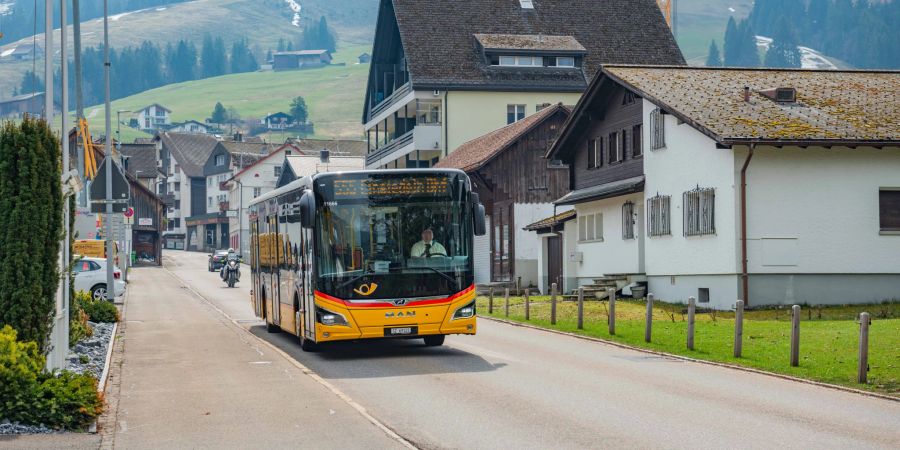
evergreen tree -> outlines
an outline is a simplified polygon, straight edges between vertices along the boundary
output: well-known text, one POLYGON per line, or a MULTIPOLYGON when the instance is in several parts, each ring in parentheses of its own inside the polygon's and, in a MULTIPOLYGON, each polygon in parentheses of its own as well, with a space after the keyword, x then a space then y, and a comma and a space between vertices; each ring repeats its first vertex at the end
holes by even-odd
POLYGON ((765 56, 765 64, 768 67, 781 68, 797 68, 801 67, 801 55, 797 45, 796 36, 790 24, 783 15, 777 22, 776 33, 770 46, 765 56))
POLYGON ((242 39, 234 42, 232 46, 231 59, 231 73, 236 73, 251 72, 258 69, 258 64, 254 55, 250 50, 246 40, 242 39))
POLYGON ((210 120, 214 123, 219 124, 226 123, 228 114, 226 109, 221 102, 217 102, 212 113, 210 120))
POLYGON ((0 326, 10 325, 18 331, 20 340, 36 342, 42 351, 46 352, 55 304, 55 299, 59 278, 58 256, 60 236, 63 228, 62 206, 60 144, 55 134, 44 121, 27 118, 18 125, 7 121, 0 130, 0 231, 0 287, 0 326))
POLYGON ((302 96, 296 96, 292 101, 290 108, 290 113, 296 122, 301 123, 306 123, 308 119, 308 109, 305 100, 302 96))
POLYGON ((758 67, 760 63, 756 38, 756 35, 749 21, 750 20, 744 19, 737 25, 738 51, 738 55, 736 63, 737 67, 758 67))
POLYGON ((45 88, 43 81, 36 73, 28 69, 23 75, 18 92, 23 95, 32 93, 33 92, 42 92, 45 88))
POLYGON ((285 51, 293 51, 293 42, 289 41, 287 41, 285 49, 285 51))
POLYGON ((276 49, 277 52, 281 52, 285 51, 286 47, 285 41, 283 38, 279 38, 276 49))
POLYGON ((266 58, 266 64, 273 60, 273 53, 271 49, 267 51, 266 58))
POLYGON ((737 25, 734 17, 730 17, 726 29, 723 47, 724 53, 724 65, 730 67, 737 66, 740 51, 737 25))
POLYGON ((327 50, 332 53, 336 51, 336 46, 335 37, 329 29, 326 18, 323 15, 320 19, 317 32, 318 48, 327 50))
POLYGON ((711 67, 717 67, 722 66, 722 60, 717 46, 715 40, 712 40, 710 45, 708 54, 706 62, 706 66, 711 67))
POLYGON ((229 66, 228 63, 228 58, 223 38, 221 37, 217 37, 214 42, 214 67, 216 76, 228 73, 229 66))

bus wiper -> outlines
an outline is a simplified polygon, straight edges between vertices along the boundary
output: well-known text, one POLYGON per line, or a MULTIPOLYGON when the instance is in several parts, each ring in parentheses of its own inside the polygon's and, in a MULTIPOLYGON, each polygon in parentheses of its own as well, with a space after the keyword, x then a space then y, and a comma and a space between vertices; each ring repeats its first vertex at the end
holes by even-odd
POLYGON ((429 269, 439 274, 445 278, 452 283, 456 283, 458 286, 458 284, 457 280, 443 272, 436 269, 432 267, 428 267, 426 266, 421 268, 429 269))
POLYGON ((375 274, 377 272, 371 271, 367 271, 362 274, 355 277, 347 281, 346 281, 338 286, 339 289, 351 284, 367 276, 375 274))

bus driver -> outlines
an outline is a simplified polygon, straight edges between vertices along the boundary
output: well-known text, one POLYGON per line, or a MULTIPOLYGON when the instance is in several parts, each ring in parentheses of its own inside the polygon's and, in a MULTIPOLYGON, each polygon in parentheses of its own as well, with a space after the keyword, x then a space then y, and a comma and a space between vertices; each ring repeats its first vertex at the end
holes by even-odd
POLYGON ((421 240, 413 245, 411 251, 411 257, 416 258, 439 256, 448 256, 444 247, 439 243, 433 240, 433 231, 429 228, 425 228, 421 234, 421 240))

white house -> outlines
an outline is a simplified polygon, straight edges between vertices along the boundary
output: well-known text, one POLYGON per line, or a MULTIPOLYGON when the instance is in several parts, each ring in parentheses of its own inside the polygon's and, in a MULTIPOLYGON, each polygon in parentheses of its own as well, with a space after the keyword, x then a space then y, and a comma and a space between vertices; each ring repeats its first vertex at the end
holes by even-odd
POLYGON ((208 134, 209 130, 209 126, 208 125, 195 120, 190 120, 178 123, 173 123, 170 127, 166 130, 170 132, 183 133, 191 133, 208 134))
POLYGON ((156 130, 162 128, 164 129, 171 125, 171 110, 155 103, 145 107, 140 110, 136 111, 138 126, 141 130, 150 131, 156 130))
POLYGON ((830 71, 631 66, 607 65, 577 107, 564 132, 548 154, 572 164, 574 191, 556 203, 574 204, 579 220, 565 223, 566 246, 570 257, 565 265, 569 287, 598 284, 608 277, 623 284, 645 281, 658 299, 678 302, 694 296, 700 304, 725 310, 742 298, 751 306, 778 304, 827 304, 877 302, 900 297, 900 124, 900 72, 830 71))

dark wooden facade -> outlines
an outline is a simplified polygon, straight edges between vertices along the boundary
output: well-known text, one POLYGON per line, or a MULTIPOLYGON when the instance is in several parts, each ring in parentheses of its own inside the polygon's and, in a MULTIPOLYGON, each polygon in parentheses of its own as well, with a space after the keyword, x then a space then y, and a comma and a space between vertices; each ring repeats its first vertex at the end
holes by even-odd
POLYGON ((647 146, 641 140, 642 118, 642 99, 616 83, 607 82, 595 87, 588 95, 588 104, 579 105, 564 137, 555 147, 550 157, 559 159, 570 166, 570 186, 573 191, 636 177, 643 174, 643 154, 647 146), (616 162, 612 155, 614 140, 621 139, 622 158, 616 162), (588 153, 598 148, 593 159, 588 153), (622 138, 617 137, 615 133, 622 133, 622 138))
POLYGON ((139 182, 137 178, 128 175, 131 188, 131 203, 134 210, 134 223, 132 227, 132 247, 137 259, 137 264, 161 265, 162 251, 162 233, 165 229, 163 223, 165 206, 158 196, 139 182))
POLYGON ((515 272, 515 231, 528 223, 517 223, 514 212, 514 204, 550 203, 566 194, 569 190, 568 170, 566 166, 554 165, 544 157, 550 145, 557 137, 568 115, 566 109, 561 109, 524 134, 514 143, 479 168, 471 171, 470 175, 474 181, 481 200, 485 206, 487 215, 491 218, 491 281, 512 281, 512 276, 515 272))

